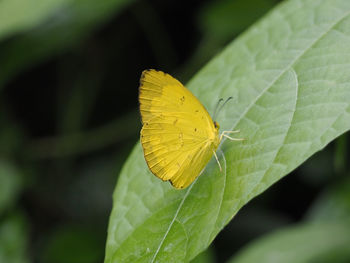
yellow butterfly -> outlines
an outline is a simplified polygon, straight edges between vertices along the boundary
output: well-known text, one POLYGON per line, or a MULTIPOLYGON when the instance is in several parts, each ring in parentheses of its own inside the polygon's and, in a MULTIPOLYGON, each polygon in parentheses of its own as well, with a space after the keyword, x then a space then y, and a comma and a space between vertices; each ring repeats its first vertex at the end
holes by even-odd
POLYGON ((139 93, 140 110, 143 126, 141 132, 141 143, 143 148, 145 159, 151 172, 164 181, 169 181, 175 188, 184 188, 191 184, 198 176, 214 154, 221 171, 221 166, 217 156, 216 151, 222 138, 226 137, 232 140, 243 140, 229 137, 226 133, 235 133, 240 131, 224 131, 219 137, 219 124, 212 119, 207 111, 197 98, 177 80, 168 74, 151 69, 143 71, 141 75, 139 93))

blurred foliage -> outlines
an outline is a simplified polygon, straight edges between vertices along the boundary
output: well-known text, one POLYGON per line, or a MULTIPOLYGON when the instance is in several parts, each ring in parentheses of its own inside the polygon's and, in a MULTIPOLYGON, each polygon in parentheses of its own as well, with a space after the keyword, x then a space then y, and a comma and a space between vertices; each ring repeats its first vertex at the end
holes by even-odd
POLYGON ((29 29, 43 21, 60 7, 69 2, 68 0, 56 0, 38 1, 32 0, 28 1, 18 0, 5 0, 0 2, 0 17, 2 18, 2 22, 0 26, 0 39, 4 38, 29 29))
POLYGON ((350 254, 349 248, 350 240, 350 229, 348 223, 338 224, 327 223, 319 224, 308 224, 291 227, 277 232, 260 239, 241 251, 235 258, 229 261, 232 263, 248 263, 252 262, 271 263, 276 263, 283 262, 287 263, 318 262, 347 262, 342 260, 346 257, 348 261, 350 254))
MULTIPOLYGON (((126 141, 137 133, 138 125, 135 121, 136 111, 129 113, 130 117, 120 118, 106 124, 87 131, 83 131, 94 103, 100 81, 100 74, 87 67, 79 71, 74 68, 74 73, 70 77, 67 73, 71 64, 56 62, 64 67, 60 77, 63 85, 69 84, 69 92, 74 96, 69 96, 61 91, 56 93, 63 97, 59 100, 57 119, 53 119, 57 128, 56 136, 33 136, 39 128, 47 131, 50 124, 46 121, 37 121, 38 117, 49 113, 47 93, 39 90, 37 83, 43 80, 43 69, 38 69, 39 77, 30 74, 29 84, 20 80, 26 77, 21 73, 53 58, 57 61, 78 61, 78 56, 66 59, 74 49, 81 47, 94 31, 117 15, 133 1, 115 0, 97 1, 61 0, 37 1, 5 0, 0 2, 0 59, 0 84, 2 89, 0 124, 0 215, 0 262, 93 262, 101 262, 104 252, 105 233, 109 209, 111 205, 110 195, 116 180, 115 176, 127 153, 125 145, 118 145, 117 154, 109 153, 108 157, 91 158, 91 163, 85 160, 81 163, 76 161, 77 156, 107 148, 119 141, 126 141), (19 199, 19 206, 24 206, 29 214, 28 218, 18 215, 12 215, 12 209, 19 199), (71 221, 84 222, 88 225, 95 224, 100 227, 91 227, 80 228, 79 224, 69 227, 71 221), (28 243, 25 220, 29 222, 34 242, 28 243), (63 220, 62 227, 56 232, 46 230, 47 227, 55 226, 57 221, 63 220), (34 97, 38 98, 39 104, 30 104, 34 97), (23 106, 29 114, 23 118, 23 106), (21 194, 22 184, 26 185, 25 191, 21 194), (37 115, 36 106, 42 107, 37 115), (63 82, 64 75, 68 76, 68 80, 63 82), (31 249, 30 258, 26 252, 31 249), (18 82, 14 77, 19 75, 18 82), (64 174, 57 179, 60 173, 64 174)), ((45 88, 51 93, 55 92, 53 83, 55 79, 50 79, 45 88)))
MULTIPOLYGON (((144 69, 154 67, 172 73, 185 83, 214 56, 280 1, 274 0, 224 0, 188 1, 184 4, 172 1, 149 0, 1 0, 0 5, 0 229, 0 262, 12 263, 47 262, 103 262, 108 220, 112 205, 111 197, 119 172, 133 145, 137 141, 140 127, 137 105, 137 89, 140 72, 144 69)), ((348 134, 345 134, 286 178, 244 207, 231 223, 219 235, 209 249, 196 257, 193 262, 225 262, 240 251, 242 247, 277 230, 294 235, 305 229, 301 236, 306 235, 306 227, 316 221, 320 224, 336 224, 348 215, 349 203, 349 145, 348 134)), ((313 258, 314 262, 349 262, 348 253, 333 252, 318 258, 313 258)), ((292 256, 300 253, 297 246, 287 249, 292 256)), ((330 235, 328 242, 337 238, 330 235)))
POLYGON ((104 236, 92 226, 88 226, 74 225, 72 226, 65 226, 57 229, 51 234, 50 239, 46 241, 44 250, 42 256, 42 262, 61 263, 91 263, 98 262, 103 257, 104 251, 104 236))
POLYGON ((188 80, 195 74, 197 70, 207 62, 223 48, 227 44, 234 38, 250 26, 259 18, 265 14, 269 10, 279 1, 276 0, 221 0, 204 3, 197 16, 197 24, 203 35, 197 48, 180 71, 181 77, 188 80))
POLYGON ((24 68, 31 66, 52 56, 60 53, 85 38, 102 23, 108 21, 112 15, 116 15, 127 5, 134 1, 132 0, 105 0, 101 1, 87 0, 49 0, 45 1, 5 0, 0 3, 0 15, 2 23, 0 29, 0 39, 5 37, 22 31, 23 34, 15 38, 11 39, 0 45, 0 66, 2 69, 0 73, 0 88, 12 77, 24 68))
POLYGON ((349 221, 349 229, 350 227, 350 178, 348 174, 347 177, 336 182, 335 185, 330 185, 324 192, 320 194, 306 214, 306 219, 314 221, 349 221))
POLYGON ((4 217, 0 220, 0 262, 17 263, 25 263, 30 262, 28 255, 28 233, 26 219, 22 214, 17 212, 18 213, 12 213, 4 217))
POLYGON ((303 223, 295 226, 282 228, 274 233, 265 236, 251 243, 233 258, 229 262, 235 263, 252 262, 291 262, 295 263, 310 262, 348 262, 350 258, 350 252, 349 248, 350 240, 350 178, 345 178, 345 180, 330 187, 316 199, 306 214, 305 219, 303 223))
POLYGON ((19 173, 14 166, 4 161, 0 161, 0 216, 4 211, 4 210, 10 207, 16 200, 21 187, 21 178, 19 174, 19 173))
POLYGON ((242 32, 251 25, 274 6, 279 1, 273 0, 250 0, 252 1, 238 0, 234 1, 230 0, 222 0, 207 3, 202 9, 199 15, 199 25, 202 31, 211 38, 224 43, 230 41, 235 36, 242 32))
POLYGON ((195 258, 190 262, 192 263, 208 263, 215 262, 215 256, 214 258, 213 252, 211 248, 208 249, 201 253, 195 258))
POLYGON ((336 146, 336 151, 334 155, 334 161, 335 169, 338 174, 342 174, 346 172, 347 170, 348 163, 349 153, 347 145, 348 145, 347 138, 347 134, 343 134, 337 141, 336 146))

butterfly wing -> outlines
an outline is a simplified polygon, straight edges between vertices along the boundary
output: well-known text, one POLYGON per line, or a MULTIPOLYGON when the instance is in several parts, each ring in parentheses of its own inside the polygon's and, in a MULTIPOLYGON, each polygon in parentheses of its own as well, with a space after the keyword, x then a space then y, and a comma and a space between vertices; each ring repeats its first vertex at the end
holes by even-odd
POLYGON ((141 131, 141 141, 144 151, 144 155, 148 165, 153 174, 165 181, 169 180, 176 188, 183 188, 189 185, 199 174, 211 157, 213 153, 211 144, 200 130, 200 127, 194 132, 194 125, 199 121, 189 117, 191 116, 183 114, 173 114, 169 115, 165 114, 161 116, 153 118, 145 123, 141 131), (198 130, 198 137, 195 134, 198 130))
POLYGON ((212 156, 213 152, 217 147, 219 143, 217 132, 208 113, 202 105, 191 92, 186 89, 181 83, 167 74, 153 70, 144 72, 141 78, 140 93, 139 97, 141 114, 143 125, 141 132, 141 141, 143 148, 146 161, 153 174, 165 181, 169 180, 175 188, 183 188, 189 185, 200 173, 212 156))
POLYGON ((214 129, 213 122, 207 111, 194 95, 188 90, 177 80, 168 74, 160 71, 152 70, 144 70, 140 80, 139 97, 141 118, 143 123, 144 123, 156 116, 158 116, 162 113, 184 112, 199 116, 203 119, 203 125, 210 129, 214 129))

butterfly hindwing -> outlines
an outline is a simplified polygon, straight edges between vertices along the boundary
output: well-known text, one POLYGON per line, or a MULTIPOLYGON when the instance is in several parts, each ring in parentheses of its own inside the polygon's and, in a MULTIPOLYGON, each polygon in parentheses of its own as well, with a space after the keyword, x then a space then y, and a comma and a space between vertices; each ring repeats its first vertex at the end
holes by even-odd
POLYGON ((172 116, 162 115, 151 119, 144 125, 141 131, 141 141, 144 151, 145 158, 149 167, 153 174, 165 181, 169 180, 176 188, 183 188, 189 185, 199 174, 211 157, 213 153, 210 141, 206 140, 206 134, 199 128, 193 128, 193 118, 182 118, 185 116, 173 115, 172 116))

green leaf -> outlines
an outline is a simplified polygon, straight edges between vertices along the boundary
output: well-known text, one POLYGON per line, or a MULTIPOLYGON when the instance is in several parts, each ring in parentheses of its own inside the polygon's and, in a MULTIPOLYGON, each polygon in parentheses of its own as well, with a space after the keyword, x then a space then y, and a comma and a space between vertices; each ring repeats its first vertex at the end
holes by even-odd
POLYGON ((241 142, 223 141, 218 154, 224 170, 221 174, 213 158, 200 177, 189 187, 183 190, 176 190, 150 173, 145 162, 140 144, 135 147, 122 170, 114 195, 114 204, 110 219, 106 249, 106 262, 188 262, 207 247, 223 227, 229 222, 242 206, 301 164, 315 152, 320 150, 332 140, 350 128, 350 2, 346 0, 291 0, 283 3, 230 45, 206 66, 190 82, 188 87, 211 112, 220 97, 234 96, 234 102, 227 104, 217 119, 221 126, 221 130, 240 130, 240 136, 247 140, 241 142))
POLYGON ((27 30, 37 25, 53 14, 56 9, 70 1, 71 0, 47 0, 43 1, 33 0, 2 0, 0 3, 0 15, 1 19, 0 28, 0 40, 10 36, 16 33, 27 30))
POLYGON ((234 263, 251 263, 256 262, 267 263, 282 262, 287 263, 334 262, 348 262, 350 255, 349 247, 350 241, 350 229, 348 223, 323 223, 321 224, 310 223, 292 227, 268 235, 250 244, 245 248, 235 257, 227 262, 234 263))

